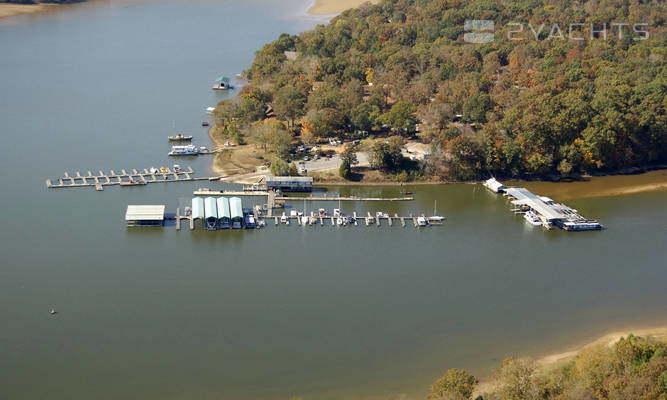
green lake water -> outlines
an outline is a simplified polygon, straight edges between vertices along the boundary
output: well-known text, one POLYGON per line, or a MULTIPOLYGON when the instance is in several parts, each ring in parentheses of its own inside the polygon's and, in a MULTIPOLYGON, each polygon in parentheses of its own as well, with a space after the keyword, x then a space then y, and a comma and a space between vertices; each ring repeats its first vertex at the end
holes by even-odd
MULTIPOLYGON (((166 155, 172 125, 195 137, 197 145, 211 145, 202 123, 205 108, 235 93, 215 93, 209 88, 217 75, 233 76, 250 65, 254 51, 283 32, 297 33, 320 22, 303 14, 304 1, 175 1, 94 2, 47 15, 0 20, 0 132, 5 140, 0 150, 0 209, 4 214, 0 238, 0 399, 287 399, 293 395, 309 399, 421 399, 432 381, 450 367, 466 368, 481 377, 508 355, 533 356, 564 350, 614 329, 667 323, 666 259, 667 225, 666 192, 570 200, 566 203, 607 226, 605 231, 574 233, 536 229, 510 213, 507 201, 475 185, 415 186, 416 201, 403 203, 342 203, 344 212, 431 213, 436 199, 439 212, 448 218, 444 226, 423 229, 392 227, 268 227, 260 231, 178 232, 174 228, 127 230, 122 217, 128 204, 165 204, 171 213, 199 187, 221 188, 218 182, 158 184, 134 188, 47 189, 43 181, 66 172, 130 169, 174 164, 166 155)), ((399 187, 330 187, 327 191, 360 196, 398 196, 399 187)), ((210 155, 178 163, 193 166, 201 177, 209 175, 210 155)), ((307 207, 333 209, 338 204, 314 202, 307 207)))

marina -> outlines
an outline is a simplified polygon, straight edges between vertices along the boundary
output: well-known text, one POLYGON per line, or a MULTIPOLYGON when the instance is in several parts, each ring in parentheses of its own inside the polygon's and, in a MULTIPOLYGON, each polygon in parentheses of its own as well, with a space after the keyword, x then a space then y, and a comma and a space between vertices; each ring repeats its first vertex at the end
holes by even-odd
POLYGON ((524 219, 530 224, 534 226, 542 226, 547 229, 551 229, 555 225, 567 231, 578 231, 601 230, 603 227, 598 221, 586 218, 580 215, 577 210, 556 202, 551 198, 534 194, 527 189, 505 186, 494 178, 490 178, 482 184, 493 192, 509 197, 513 206, 512 211, 518 214, 524 214, 524 219))
MULTIPOLYGON (((329 220, 331 226, 359 226, 359 219, 363 220, 366 226, 375 225, 379 228, 384 220, 391 227, 394 223, 394 219, 400 221, 401 227, 407 227, 406 221, 412 221, 415 227, 426 227, 432 225, 443 225, 444 217, 437 215, 429 217, 423 214, 417 215, 399 216, 396 212, 393 216, 388 213, 380 211, 373 214, 369 211, 365 217, 358 217, 357 212, 353 211, 352 216, 345 215, 340 208, 335 208, 330 212, 322 208, 307 214, 303 211, 292 208, 289 212, 282 212, 282 216, 273 215, 273 208, 270 203, 263 206, 255 205, 251 208, 244 207, 241 197, 244 192, 220 192, 232 197, 221 196, 193 197, 190 204, 182 209, 177 207, 175 216, 168 216, 164 215, 165 205, 129 205, 126 212, 127 227, 148 226, 164 226, 164 221, 168 219, 176 219, 176 230, 180 230, 183 219, 188 222, 190 230, 196 229, 198 222, 200 227, 210 231, 224 229, 257 229, 265 227, 267 220, 273 219, 275 226, 284 225, 290 225, 293 221, 298 226, 310 226, 317 224, 324 227, 329 220), (162 218, 156 216, 161 210, 162 218)), ((300 198, 285 198, 291 200, 303 200, 300 198)), ((208 194, 212 191, 202 191, 208 194)))

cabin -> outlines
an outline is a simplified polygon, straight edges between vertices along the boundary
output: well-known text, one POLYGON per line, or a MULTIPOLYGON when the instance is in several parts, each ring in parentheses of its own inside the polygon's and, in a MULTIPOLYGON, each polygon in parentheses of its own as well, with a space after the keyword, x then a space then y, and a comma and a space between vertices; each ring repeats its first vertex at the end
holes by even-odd
POLYGON ((229 200, 229 204, 231 220, 231 225, 232 229, 241 229, 243 224, 243 220, 244 218, 243 213, 242 202, 240 198, 236 197, 231 197, 229 200))
POLYGON ((264 178, 267 190, 278 190, 286 192, 290 191, 295 192, 311 192, 313 185, 313 177, 293 176, 276 176, 266 175, 264 178))
POLYGON ((164 222, 165 205, 128 205, 126 212, 125 219, 128 227, 132 227, 136 226, 140 227, 163 226, 164 222))
POLYGON ((215 198, 211 197, 204 198, 205 225, 207 230, 216 230, 218 225, 218 218, 217 203, 215 198))
POLYGON ((229 201, 226 197, 221 197, 217 199, 217 204, 219 223, 219 227, 222 229, 229 229, 231 226, 231 215, 229 201))

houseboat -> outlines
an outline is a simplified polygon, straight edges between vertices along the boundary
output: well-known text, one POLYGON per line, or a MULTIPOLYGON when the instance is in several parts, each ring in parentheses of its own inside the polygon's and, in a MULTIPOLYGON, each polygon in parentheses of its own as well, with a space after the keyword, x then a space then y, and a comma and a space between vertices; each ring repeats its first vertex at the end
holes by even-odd
POLYGON ((233 89, 233 87, 230 82, 230 78, 222 76, 216 79, 214 84, 212 88, 214 90, 226 90, 233 89))
POLYGON ((197 155, 199 154, 199 150, 193 145, 175 145, 171 147, 171 149, 168 154, 170 156, 188 156, 197 155))
POLYGON ((171 141, 190 141, 194 138, 193 137, 192 135, 184 135, 179 133, 179 134, 174 135, 172 136, 168 136, 168 140, 171 141))

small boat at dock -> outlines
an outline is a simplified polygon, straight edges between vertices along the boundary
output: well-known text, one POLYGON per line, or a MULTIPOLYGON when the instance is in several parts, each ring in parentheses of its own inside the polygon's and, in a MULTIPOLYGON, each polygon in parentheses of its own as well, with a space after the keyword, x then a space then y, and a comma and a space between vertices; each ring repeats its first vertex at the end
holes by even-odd
POLYGON ((420 227, 424 227, 428 226, 428 220, 424 217, 422 216, 417 218, 417 225, 420 227))
POLYGON ((445 217, 438 214, 437 211, 437 200, 435 200, 434 205, 434 215, 428 218, 429 221, 438 222, 442 222, 446 219, 445 217))
POLYGON ((534 211, 531 210, 526 212, 523 216, 525 220, 529 223, 534 226, 538 226, 542 225, 542 221, 540 219, 534 211))
POLYGON ((120 186, 122 187, 135 186, 140 186, 147 185, 147 181, 143 180, 134 180, 130 179, 130 180, 126 182, 124 181, 120 182, 120 186))

